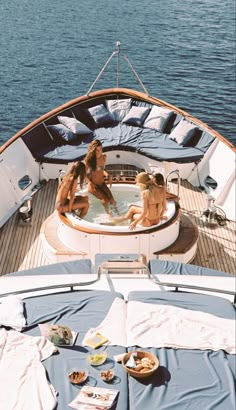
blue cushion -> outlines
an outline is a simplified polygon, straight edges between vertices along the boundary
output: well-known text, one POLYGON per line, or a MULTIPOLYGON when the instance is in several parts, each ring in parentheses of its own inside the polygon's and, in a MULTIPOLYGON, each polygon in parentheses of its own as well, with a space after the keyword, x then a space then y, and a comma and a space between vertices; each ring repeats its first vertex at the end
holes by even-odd
POLYGON ((168 121, 173 113, 173 111, 162 107, 157 106, 153 106, 143 125, 143 126, 148 128, 155 129, 160 132, 164 132, 164 129, 168 121))
POLYGON ((47 126, 47 128, 49 131, 54 141, 59 144, 64 143, 69 143, 77 142, 78 140, 78 136, 72 132, 72 131, 62 124, 57 124, 55 125, 51 125, 47 126))
POLYGON ((123 122, 130 125, 137 126, 141 127, 143 123, 150 111, 150 108, 146 107, 137 106, 133 106, 128 113, 124 118, 122 122, 123 122))
POLYGON ((110 113, 113 117, 115 121, 120 122, 123 120, 126 115, 130 111, 131 107, 131 99, 116 99, 114 100, 107 100, 106 103, 107 108, 110 113))
POLYGON ((112 116, 103 104, 101 104, 96 106, 95 106, 88 109, 88 110, 92 117, 97 127, 108 126, 115 124, 114 118, 112 116))
POLYGON ((75 134, 84 135, 93 133, 91 132, 93 131, 84 124, 78 120, 74 118, 70 117, 63 116, 59 116, 57 117, 60 123, 62 124, 75 134))
POLYGON ((183 146, 187 145, 194 136, 194 134, 200 129, 193 124, 189 122, 184 119, 182 119, 179 123, 173 130, 169 136, 172 140, 176 141, 179 145, 183 145, 183 146))

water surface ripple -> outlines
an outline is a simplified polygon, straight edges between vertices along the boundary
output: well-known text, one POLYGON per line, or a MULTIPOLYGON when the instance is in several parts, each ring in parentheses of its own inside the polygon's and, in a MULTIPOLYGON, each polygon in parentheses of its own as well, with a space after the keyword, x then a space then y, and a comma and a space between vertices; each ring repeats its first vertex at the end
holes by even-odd
MULTIPOLYGON (((10 1, 0 3, 0 32, 1 36, 0 61, 0 87, 1 93, 0 116, 0 143, 4 142, 20 129, 39 116, 69 100, 87 92, 106 60, 114 49, 117 40, 121 41, 124 50, 151 95, 155 96, 180 107, 205 122, 235 144, 236 140, 235 129, 235 2, 231 0, 169 0, 165 2, 161 0, 119 0, 101 0, 97 3, 93 0, 72 0, 68 2, 61 0, 41 0, 37 2, 33 0, 10 1)), ((104 74, 99 83, 98 88, 112 87, 116 85, 115 63, 104 74)), ((121 65, 121 86, 132 88, 137 87, 137 83, 125 66, 121 65)))

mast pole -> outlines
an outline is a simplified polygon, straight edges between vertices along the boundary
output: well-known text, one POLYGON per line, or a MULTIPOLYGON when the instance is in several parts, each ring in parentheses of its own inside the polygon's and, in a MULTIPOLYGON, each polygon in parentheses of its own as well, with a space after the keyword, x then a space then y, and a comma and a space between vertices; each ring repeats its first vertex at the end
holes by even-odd
POLYGON ((121 45, 120 41, 118 41, 116 42, 117 50, 117 88, 119 88, 120 82, 120 49, 121 45))

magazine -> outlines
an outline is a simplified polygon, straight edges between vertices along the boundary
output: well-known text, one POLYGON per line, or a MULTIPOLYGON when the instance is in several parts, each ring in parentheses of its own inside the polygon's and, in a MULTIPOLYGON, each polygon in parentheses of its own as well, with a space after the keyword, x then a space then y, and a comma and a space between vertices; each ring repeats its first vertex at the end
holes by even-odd
POLYGON ((119 391, 117 390, 113 390, 105 388, 96 387, 90 386, 83 386, 82 388, 76 397, 72 402, 67 405, 72 408, 78 410, 103 410, 110 409, 114 404, 117 398, 119 391))
POLYGON ((72 331, 69 327, 60 325, 55 325, 46 323, 44 324, 39 324, 41 335, 46 337, 53 343, 57 346, 73 346, 75 342, 78 332, 74 331, 72 331))

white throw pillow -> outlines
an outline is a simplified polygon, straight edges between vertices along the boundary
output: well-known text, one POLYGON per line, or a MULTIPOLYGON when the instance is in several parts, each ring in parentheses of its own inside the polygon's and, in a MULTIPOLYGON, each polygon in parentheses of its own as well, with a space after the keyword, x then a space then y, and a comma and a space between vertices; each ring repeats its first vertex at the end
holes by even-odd
POLYGON ((5 297, 1 303, 0 304, 0 326, 4 326, 12 328, 18 331, 21 331, 25 325, 26 324, 26 320, 24 316, 24 312, 23 301, 19 296, 15 295, 11 295, 6 297, 5 297))
POLYGON ((140 127, 142 126, 145 119, 150 111, 150 108, 148 107, 136 106, 132 106, 130 110, 126 116, 124 118, 122 122, 131 125, 140 127))
POLYGON ((114 123, 114 119, 112 115, 103 104, 99 104, 88 109, 88 111, 92 117, 97 127, 100 127, 112 125, 114 123))
POLYGON ((195 133, 198 129, 195 125, 183 119, 178 123, 178 124, 173 130, 169 136, 169 138, 175 141, 180 145, 186 146, 185 145, 190 142, 191 139, 195 133))
POLYGON ((74 118, 71 117, 61 116, 56 117, 58 118, 59 122, 65 126, 69 129, 75 134, 90 134, 92 131, 84 124, 78 120, 74 118))
POLYGON ((129 111, 131 107, 131 99, 117 99, 113 100, 108 100, 106 101, 106 105, 108 110, 112 115, 115 121, 121 122, 126 115, 129 111))
POLYGON ((173 113, 174 112, 170 110, 162 107, 154 106, 153 106, 143 125, 144 127, 148 128, 155 129, 160 132, 163 132, 165 126, 170 117, 173 113))

